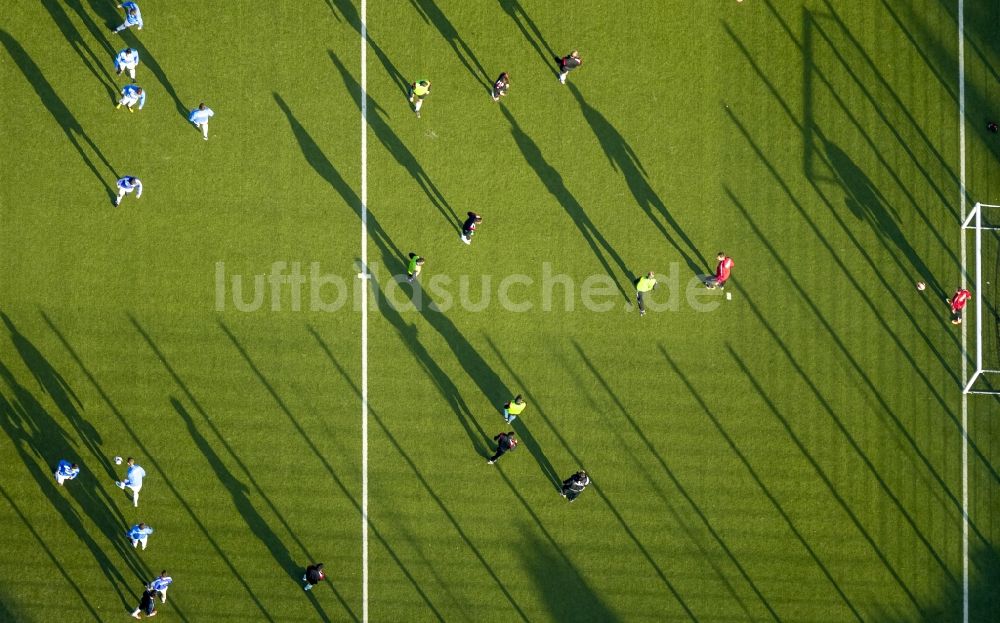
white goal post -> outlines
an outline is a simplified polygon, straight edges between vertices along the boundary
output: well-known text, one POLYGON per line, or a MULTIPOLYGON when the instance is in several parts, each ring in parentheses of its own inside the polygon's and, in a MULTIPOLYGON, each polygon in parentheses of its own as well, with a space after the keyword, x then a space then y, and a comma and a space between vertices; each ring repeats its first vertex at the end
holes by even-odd
MULTIPOLYGON (((995 232, 1000 232, 1000 205, 981 204, 977 202, 962 224, 963 237, 970 228, 974 235, 975 268, 974 273, 975 331, 976 341, 974 362, 976 366, 962 391, 966 394, 985 394, 1000 395, 1000 368, 1000 353, 995 339, 984 342, 984 313, 986 306, 986 299, 984 291, 984 279, 983 256, 984 252, 983 233, 989 232, 991 247, 997 247, 995 240, 998 236, 995 232), (984 218, 984 212, 996 212, 984 218), (997 375, 995 382, 990 379, 991 375, 997 375), (984 365, 984 353, 988 360, 984 365)), ((990 311, 996 321, 994 306, 990 304, 990 311)), ((1000 264, 1000 256, 993 259, 995 265, 1000 264)), ((990 281, 985 281, 986 286, 992 285, 990 281)), ((995 330, 988 335, 992 338, 995 330)), ((993 287, 1000 287, 999 283, 993 287)))

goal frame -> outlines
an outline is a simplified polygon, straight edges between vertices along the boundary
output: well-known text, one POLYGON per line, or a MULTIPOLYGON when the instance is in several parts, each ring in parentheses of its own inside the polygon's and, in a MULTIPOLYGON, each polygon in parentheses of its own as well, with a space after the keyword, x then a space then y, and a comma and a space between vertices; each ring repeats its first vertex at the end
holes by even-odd
POLYGON ((975 265, 974 283, 975 301, 975 333, 976 339, 975 362, 975 369, 967 381, 963 389, 964 394, 1000 395, 1000 390, 977 390, 973 389, 974 384, 983 374, 990 373, 1000 374, 1000 370, 994 369, 987 369, 983 367, 983 327, 982 323, 983 313, 982 264, 982 234, 983 230, 1000 231, 1000 226, 982 226, 982 208, 996 208, 1000 211, 1000 205, 984 204, 977 202, 962 224, 962 235, 966 235, 966 230, 972 229, 974 233, 975 265))

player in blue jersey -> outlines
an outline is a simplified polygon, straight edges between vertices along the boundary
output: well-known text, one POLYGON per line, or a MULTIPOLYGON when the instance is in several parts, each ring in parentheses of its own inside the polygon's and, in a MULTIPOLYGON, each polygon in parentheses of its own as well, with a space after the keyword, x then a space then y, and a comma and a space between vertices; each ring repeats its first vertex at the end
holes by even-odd
MULTIPOLYGON (((119 206, 121 201, 126 195, 136 191, 136 198, 141 197, 143 187, 141 181, 137 178, 133 176, 126 176, 119 179, 116 184, 118 189, 118 194, 114 202, 114 206, 119 206)), ((130 464, 133 459, 129 458, 130 464)), ((115 483, 120 485, 122 483, 115 483)), ((140 481, 141 484, 141 476, 140 481)))
POLYGON ((143 22, 139 8, 136 2, 132 1, 127 1, 117 6, 125 11, 124 22, 112 31, 116 34, 135 25, 139 31, 143 29, 143 22))
POLYGON ((60 460, 54 473, 55 478, 58 485, 62 486, 66 480, 73 480, 79 475, 80 470, 77 464, 64 460, 60 460))
POLYGON ((161 603, 166 603, 166 594, 169 587, 172 583, 172 577, 168 576, 166 570, 162 570, 160 575, 151 582, 150 582, 149 587, 159 595, 161 599, 161 603))
POLYGON ((149 536, 154 532, 154 529, 144 523, 140 523, 135 525, 126 533, 134 548, 137 548, 140 543, 144 551, 147 546, 149 536))
POLYGON ((146 92, 141 88, 134 84, 129 84, 124 87, 121 92, 122 96, 115 108, 117 109, 125 105, 130 112, 134 112, 132 107, 138 103, 138 108, 141 110, 144 106, 146 99, 146 92))

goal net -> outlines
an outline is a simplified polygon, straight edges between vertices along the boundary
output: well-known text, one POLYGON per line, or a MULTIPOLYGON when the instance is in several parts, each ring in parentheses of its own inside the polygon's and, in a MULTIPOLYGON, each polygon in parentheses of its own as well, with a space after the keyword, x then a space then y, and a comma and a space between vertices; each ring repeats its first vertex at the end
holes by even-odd
POLYGON ((964 389, 966 394, 1000 394, 1000 241, 1000 206, 977 203, 967 217, 963 225, 963 235, 971 233, 973 237, 974 264, 972 268, 970 288, 973 295, 971 310, 967 309, 965 321, 974 326, 975 346, 972 355, 973 369, 964 389))

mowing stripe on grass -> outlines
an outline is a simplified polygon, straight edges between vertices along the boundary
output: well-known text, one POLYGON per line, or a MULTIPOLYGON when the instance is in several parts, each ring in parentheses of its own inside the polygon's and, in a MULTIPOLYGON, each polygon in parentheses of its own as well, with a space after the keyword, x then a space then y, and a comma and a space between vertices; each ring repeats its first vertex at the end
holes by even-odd
POLYGON ((361 176, 360 199, 361 229, 361 250, 360 254, 362 278, 361 299, 361 367, 362 483, 361 513, 362 517, 362 622, 368 623, 368 371, 367 350, 368 346, 367 303, 368 296, 367 287, 368 280, 367 261, 367 95, 366 51, 367 47, 366 0, 361 0, 360 11, 360 61, 361 69, 360 78, 361 94, 361 176))
MULTIPOLYGON (((969 527, 968 504, 968 396, 963 390, 961 400, 962 440, 962 509, 963 513, 962 535, 963 583, 962 606, 962 622, 969 623, 969 560, 968 545, 969 527)), ((965 75, 964 52, 964 0, 958 0, 957 13, 959 102, 959 122, 960 208, 961 222, 965 222, 966 210, 966 148, 965 125, 965 75)), ((967 285, 967 259, 966 238, 964 229, 960 229, 961 286, 964 290, 967 285)), ((967 381, 967 325, 963 322, 961 345, 961 374, 963 389, 967 381)))

